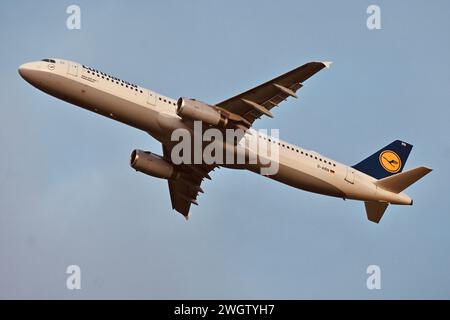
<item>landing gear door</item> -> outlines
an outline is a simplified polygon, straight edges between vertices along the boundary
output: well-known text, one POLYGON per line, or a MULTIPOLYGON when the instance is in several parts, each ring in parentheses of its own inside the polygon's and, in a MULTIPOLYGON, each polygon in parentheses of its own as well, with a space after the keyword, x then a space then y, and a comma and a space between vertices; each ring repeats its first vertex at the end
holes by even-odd
POLYGON ((353 168, 349 167, 347 167, 347 171, 345 179, 346 181, 352 184, 354 183, 354 172, 355 172, 353 168))
POLYGON ((68 65, 68 74, 74 76, 78 76, 78 64, 71 62, 69 62, 68 65))
POLYGON ((148 93, 147 102, 148 104, 155 105, 156 103, 156 96, 155 92, 153 92, 149 90, 148 89, 148 93))

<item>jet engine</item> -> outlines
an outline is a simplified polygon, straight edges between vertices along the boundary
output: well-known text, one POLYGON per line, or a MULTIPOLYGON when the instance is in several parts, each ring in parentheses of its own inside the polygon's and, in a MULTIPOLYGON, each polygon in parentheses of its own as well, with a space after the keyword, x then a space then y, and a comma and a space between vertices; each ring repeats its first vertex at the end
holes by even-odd
POLYGON ((215 107, 199 101, 197 100, 185 98, 182 97, 178 99, 176 113, 182 118, 186 118, 192 120, 202 121, 206 123, 214 126, 225 127, 228 122, 228 118, 223 114, 215 107))
POLYGON ((138 171, 151 176, 164 179, 178 179, 179 174, 172 164, 161 157, 157 155, 147 151, 135 150, 131 153, 130 162, 131 167, 138 171))

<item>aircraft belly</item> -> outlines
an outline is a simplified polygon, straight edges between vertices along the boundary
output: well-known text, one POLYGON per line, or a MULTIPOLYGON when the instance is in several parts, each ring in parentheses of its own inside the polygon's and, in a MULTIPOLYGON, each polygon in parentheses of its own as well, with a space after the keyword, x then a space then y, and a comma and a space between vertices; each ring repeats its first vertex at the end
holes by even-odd
MULTIPOLYGON (((282 182, 286 184, 303 190, 326 195, 345 198, 345 194, 339 189, 330 182, 319 176, 323 173, 319 173, 316 175, 311 172, 304 171, 284 164, 280 164, 278 173, 270 178, 282 182)), ((315 169, 314 167, 309 169, 315 169)))
POLYGON ((48 85, 39 88, 47 93, 65 101, 91 111, 153 134, 158 134, 159 128, 157 121, 157 111, 140 104, 86 84, 61 76, 54 75, 48 85))

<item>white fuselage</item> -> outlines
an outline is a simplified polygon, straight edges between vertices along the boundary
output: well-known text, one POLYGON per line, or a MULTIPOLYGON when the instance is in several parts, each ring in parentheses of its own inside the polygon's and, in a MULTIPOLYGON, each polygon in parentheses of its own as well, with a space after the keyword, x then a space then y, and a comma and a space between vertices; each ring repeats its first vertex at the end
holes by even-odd
MULTIPOLYGON (((86 109, 111 118, 146 132, 162 143, 169 143, 172 131, 179 128, 193 129, 176 114, 176 100, 147 89, 125 82, 119 79, 71 61, 54 59, 55 63, 40 61, 24 64, 18 69, 21 76, 34 86, 51 95, 86 109)), ((376 186, 374 178, 343 164, 323 156, 313 151, 306 150, 280 140, 276 141, 280 143, 277 173, 268 177, 297 188, 317 193, 344 198, 368 201, 382 201, 394 204, 411 204, 411 200, 406 194, 389 192, 376 186)), ((259 173, 259 165, 235 166, 230 165, 226 167, 246 169, 259 173)), ((253 132, 248 139, 257 138, 253 132)))

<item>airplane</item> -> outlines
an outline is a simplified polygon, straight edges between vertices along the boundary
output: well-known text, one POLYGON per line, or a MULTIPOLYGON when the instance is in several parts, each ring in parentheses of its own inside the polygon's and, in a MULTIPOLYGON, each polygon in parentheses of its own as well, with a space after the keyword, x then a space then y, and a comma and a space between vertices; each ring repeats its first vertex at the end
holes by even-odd
MULTIPOLYGON (((265 176, 293 187, 311 192, 334 197, 364 201, 368 220, 379 223, 389 204, 412 205, 414 201, 402 191, 430 172, 430 168, 423 166, 403 171, 412 146, 407 142, 396 140, 355 165, 349 166, 338 162, 311 150, 307 150, 275 138, 258 133, 252 127, 254 121, 264 116, 273 117, 271 110, 290 97, 297 97, 296 92, 303 87, 305 81, 323 69, 330 67, 331 62, 310 62, 251 89, 219 103, 211 104, 188 98, 174 99, 79 63, 62 59, 50 58, 23 64, 18 69, 20 76, 39 90, 67 102, 141 130, 149 134, 162 143, 163 155, 137 149, 131 152, 130 164, 135 170, 151 176, 167 180, 173 209, 188 219, 191 204, 197 205, 197 195, 203 192, 201 184, 204 179, 211 179, 210 172, 217 168, 245 169, 260 174, 262 164, 241 164, 173 163, 171 153, 175 145, 171 137, 175 130, 182 128, 191 132, 196 122, 200 121, 208 128, 243 130, 245 139, 261 138, 279 148, 276 173, 265 176)), ((258 151, 244 146, 246 155, 258 156, 258 151)), ((231 144, 225 143, 223 148, 235 150, 241 140, 231 144)))

